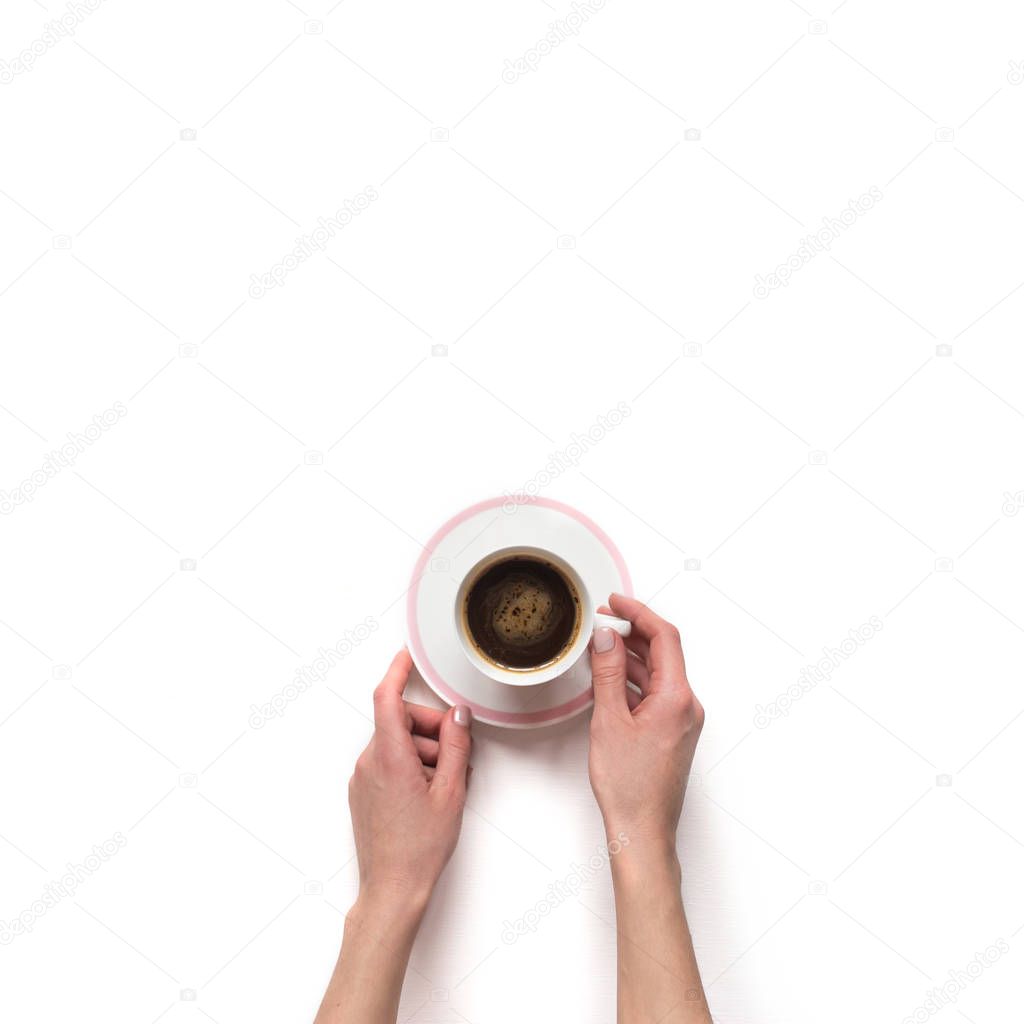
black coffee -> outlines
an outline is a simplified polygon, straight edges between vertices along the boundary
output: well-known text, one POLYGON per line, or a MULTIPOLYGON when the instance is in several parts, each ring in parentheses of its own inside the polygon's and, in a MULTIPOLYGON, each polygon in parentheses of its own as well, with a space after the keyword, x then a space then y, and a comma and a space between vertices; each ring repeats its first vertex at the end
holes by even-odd
POLYGON ((554 661, 576 640, 581 616, 580 601, 575 589, 558 569, 542 559, 525 556, 514 556, 491 566, 472 584, 466 596, 464 612, 469 633, 481 654, 501 667, 521 670, 538 668, 554 661))

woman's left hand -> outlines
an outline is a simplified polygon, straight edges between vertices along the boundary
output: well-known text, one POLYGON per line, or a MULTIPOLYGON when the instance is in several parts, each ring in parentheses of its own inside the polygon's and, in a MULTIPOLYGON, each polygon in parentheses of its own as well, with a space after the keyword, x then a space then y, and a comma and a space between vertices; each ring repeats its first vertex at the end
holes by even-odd
POLYGON ((469 770, 471 712, 461 705, 445 712, 404 701, 402 696, 412 664, 408 650, 401 650, 374 692, 375 733, 357 761, 349 786, 349 799, 360 873, 360 903, 398 898, 411 908, 424 909, 435 884, 453 852, 460 833, 469 770))

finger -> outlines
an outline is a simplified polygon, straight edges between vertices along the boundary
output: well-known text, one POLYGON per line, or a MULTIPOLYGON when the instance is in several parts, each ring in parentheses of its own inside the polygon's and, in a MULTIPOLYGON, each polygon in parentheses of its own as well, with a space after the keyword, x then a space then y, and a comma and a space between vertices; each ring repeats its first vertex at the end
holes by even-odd
POLYGON ((646 663, 649 657, 650 646, 647 640, 634 633, 625 639, 626 648, 646 663))
POLYGON ((421 736, 435 738, 437 737, 445 712, 441 710, 417 704, 406 702, 405 709, 407 713, 410 731, 421 736))
POLYGON ((615 614, 627 619, 631 622, 634 628, 634 634, 638 634, 650 641, 658 634, 674 627, 639 600, 616 593, 612 593, 609 599, 609 603, 615 614))
POLYGON ((609 615, 613 614, 610 607, 607 605, 601 605, 597 610, 599 614, 605 614, 609 615))
POLYGON ((449 710, 445 715, 440 729, 439 750, 436 767, 438 772, 431 787, 438 789, 442 787, 455 794, 465 795, 467 771, 472 744, 470 729, 472 718, 471 710, 462 704, 449 710))
POLYGON ((374 721, 377 728, 389 733, 408 732, 402 696, 412 664, 408 650, 403 648, 395 657, 373 695, 374 709, 374 721))
POLYGON ((439 752, 439 744, 436 740, 417 735, 413 735, 412 739, 421 763, 425 766, 436 766, 439 752))
POLYGON ((650 673, 642 660, 631 653, 627 649, 626 668, 627 680, 638 687, 643 696, 647 696, 650 691, 650 673))
POLYGON ((629 620, 638 634, 649 642, 648 666, 651 673, 651 691, 688 689, 684 659, 678 631, 675 626, 658 616, 640 601, 617 594, 611 594, 610 603, 615 613, 629 620))
POLYGON ((624 714, 628 708, 626 697, 626 650, 621 638, 614 630, 604 627, 594 630, 591 646, 591 666, 595 705, 624 714))
POLYGON ((436 768, 431 766, 424 766, 422 770, 427 781, 429 784, 433 779, 436 772, 436 768))

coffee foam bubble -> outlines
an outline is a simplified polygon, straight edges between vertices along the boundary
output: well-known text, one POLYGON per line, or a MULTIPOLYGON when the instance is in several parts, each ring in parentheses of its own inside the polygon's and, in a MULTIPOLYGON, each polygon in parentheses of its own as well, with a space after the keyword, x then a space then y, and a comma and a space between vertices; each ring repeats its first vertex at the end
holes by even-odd
POLYGON ((555 608, 551 593, 547 588, 536 582, 522 579, 510 580, 502 592, 492 615, 492 629, 508 643, 523 644, 534 643, 545 637, 552 627, 555 608))

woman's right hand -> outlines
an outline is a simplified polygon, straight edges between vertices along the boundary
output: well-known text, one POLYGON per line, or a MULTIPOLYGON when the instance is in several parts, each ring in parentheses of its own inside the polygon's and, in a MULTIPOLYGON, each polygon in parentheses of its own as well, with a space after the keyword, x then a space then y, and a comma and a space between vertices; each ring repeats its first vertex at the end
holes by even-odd
POLYGON ((592 786, 610 839, 623 833, 633 842, 647 843, 674 856, 676 832, 694 752, 704 720, 704 711, 689 685, 678 630, 637 600, 613 593, 610 599, 610 612, 632 622, 632 635, 624 640, 611 629, 596 629, 590 650, 595 700, 591 729, 589 767, 592 786), (639 687, 640 696, 626 687, 627 679, 639 687))

